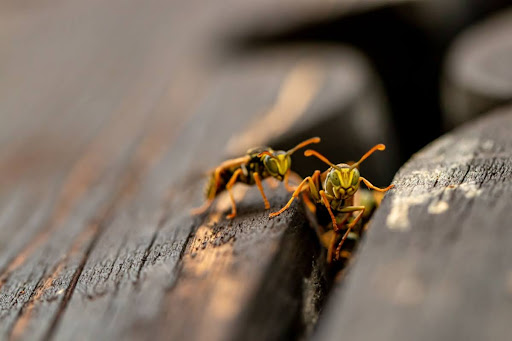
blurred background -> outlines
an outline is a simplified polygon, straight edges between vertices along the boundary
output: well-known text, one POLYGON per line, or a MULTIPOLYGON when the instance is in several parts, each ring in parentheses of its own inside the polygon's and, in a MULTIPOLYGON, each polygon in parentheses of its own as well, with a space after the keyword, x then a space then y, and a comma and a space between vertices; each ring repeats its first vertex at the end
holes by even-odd
MULTIPOLYGON (((240 156, 249 148, 264 144, 284 150, 309 137, 322 136, 322 143, 316 148, 336 164, 357 159, 376 143, 385 143, 388 149, 367 159, 360 171, 377 186, 386 186, 400 166, 414 153, 444 133, 512 99, 512 8, 509 0, 299 0, 261 1, 91 0, 0 0, 0 266, 2 298, 1 335, 25 336, 27 321, 19 318, 30 300, 19 287, 5 285, 20 268, 22 279, 36 287, 66 267, 53 260, 62 258, 62 250, 78 251, 83 240, 91 241, 83 252, 87 255, 108 236, 118 243, 131 239, 155 242, 143 219, 163 202, 173 201, 172 214, 187 211, 203 199, 186 191, 197 192, 202 174, 228 157, 240 156), (121 210, 137 216, 131 233, 109 225, 120 197, 137 192, 139 202, 121 210), (104 216, 110 217, 104 227, 82 228, 104 216), (169 194, 169 188, 179 191, 179 199, 169 194)), ((303 158, 300 151, 294 158, 294 168, 303 176, 327 167, 319 161, 303 158)), ((38 322, 32 332, 51 336, 57 323, 47 322, 48 329, 38 322)), ((78 278, 68 274, 61 282, 76 285, 78 278)), ((108 257, 99 255, 94 267, 108 257)), ((81 273, 84 265, 78 261, 74 263, 81 273)))
MULTIPOLYGON (((336 162, 356 158, 376 142, 388 143, 387 155, 368 161, 369 176, 381 183, 389 181, 397 168, 415 152, 444 132, 499 103, 509 101, 511 94, 510 72, 511 14, 504 7, 510 3, 505 0, 408 1, 404 0, 276 1, 159 1, 48 1, 5 1, 1 2, 0 83, 0 168, 3 182, 12 182, 13 173, 28 172, 35 167, 63 167, 52 163, 76 155, 109 121, 119 119, 114 128, 136 135, 136 128, 155 120, 163 134, 190 120, 202 125, 200 115, 215 116, 220 111, 230 112, 230 119, 242 122, 236 130, 218 132, 230 137, 225 149, 226 156, 242 153, 251 146, 270 143, 284 149, 313 134, 325 139, 320 149, 336 162)), ((319 164, 298 160, 297 168, 304 174, 312 172, 319 164)))

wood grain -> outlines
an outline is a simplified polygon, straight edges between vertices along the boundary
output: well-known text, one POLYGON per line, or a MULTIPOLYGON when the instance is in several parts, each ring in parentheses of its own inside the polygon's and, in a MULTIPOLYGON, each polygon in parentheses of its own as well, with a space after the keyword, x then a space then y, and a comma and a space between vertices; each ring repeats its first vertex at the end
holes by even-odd
POLYGON ((399 170, 393 182, 396 187, 386 196, 371 225, 365 241, 361 246, 358 257, 343 287, 329 303, 316 336, 316 340, 337 340, 341 337, 353 340, 387 339, 391 340, 508 340, 512 331, 509 322, 512 316, 511 265, 510 267, 512 233, 510 229, 512 206, 512 142, 510 131, 512 124, 512 108, 508 106, 495 111, 438 139, 419 152, 399 170))
MULTIPOLYGON (((382 98, 365 85, 376 79, 364 59, 352 49, 306 46, 249 56, 222 55, 218 28, 225 24, 222 5, 205 8, 203 2, 182 3, 154 0, 142 5, 133 1, 87 2, 45 1, 37 9, 30 4, 2 3, 2 34, 10 38, 0 44, 0 60, 7 71, 0 80, 0 143, 0 301, 0 339, 132 339, 205 338, 216 339, 301 337, 311 330, 327 288, 319 245, 297 205, 280 219, 270 220, 256 189, 238 188, 240 217, 230 222, 223 218, 228 208, 226 197, 220 198, 217 207, 204 217, 190 217, 188 211, 202 202, 203 173, 228 156, 228 144, 233 134, 248 132, 253 124, 272 108, 288 107, 303 90, 307 73, 293 73, 304 58, 321 67, 323 76, 307 90, 295 113, 304 122, 303 133, 315 124, 314 115, 324 118, 370 94, 377 104, 369 106, 378 115, 382 98), (283 102, 277 101, 281 93, 290 93, 283 102)), ((280 189, 274 192, 267 188, 274 210, 285 202, 289 194, 280 189)), ((295 116, 286 127, 284 134, 298 126, 295 116)), ((299 136, 291 137, 286 141, 297 144, 299 136)), ((269 143, 268 136, 253 143, 269 143)))

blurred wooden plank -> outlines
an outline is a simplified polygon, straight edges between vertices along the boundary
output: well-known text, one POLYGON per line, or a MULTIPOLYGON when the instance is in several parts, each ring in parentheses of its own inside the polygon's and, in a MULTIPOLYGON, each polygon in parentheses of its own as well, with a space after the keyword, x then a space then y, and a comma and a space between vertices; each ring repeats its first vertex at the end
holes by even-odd
POLYGON ((512 207, 512 140, 510 132, 512 125, 512 107, 504 107, 437 140, 415 155, 397 174, 393 182, 397 186, 385 198, 380 209, 376 213, 365 241, 361 246, 358 258, 344 284, 342 291, 338 291, 327 307, 316 336, 316 340, 337 340, 341 337, 355 341, 376 339, 403 340, 508 340, 512 331, 509 321, 512 317, 512 268, 510 264, 512 235, 510 227, 512 207))
POLYGON ((488 110, 512 100, 512 49, 512 8, 491 16, 469 28, 460 35, 451 48, 448 55, 444 73, 444 85, 443 100, 446 113, 445 122, 448 127, 452 127, 488 110))
MULTIPOLYGON (((91 81, 93 91, 104 101, 95 111, 94 102, 79 104, 80 110, 67 114, 56 93, 47 94, 56 104, 55 110, 67 118, 58 130, 49 124, 40 141, 44 148, 48 136, 53 136, 70 156, 49 165, 45 172, 52 178, 65 175, 62 181, 54 181, 50 192, 43 186, 41 193, 54 193, 31 228, 13 229, 7 238, 20 241, 1 250, 6 263, 2 272, 0 334, 15 339, 124 338, 153 337, 158 339, 187 336, 192 339, 207 337, 218 339, 244 334, 248 325, 265 337, 300 336, 317 313, 316 307, 303 316, 304 295, 302 281, 320 275, 311 267, 320 252, 314 233, 306 229, 303 214, 294 209, 280 219, 269 220, 257 192, 252 188, 240 206, 240 217, 232 222, 224 220, 227 198, 219 199, 219 207, 203 219, 188 216, 189 208, 200 204, 203 171, 217 164, 228 154, 227 146, 233 132, 247 132, 261 114, 276 106, 287 82, 293 83, 289 101, 304 101, 284 131, 291 130, 299 119, 314 127, 314 117, 334 117, 325 114, 365 96, 366 84, 373 79, 368 66, 350 49, 329 49, 319 46, 280 51, 226 64, 213 79, 206 96, 201 99, 196 84, 204 84, 204 75, 190 71, 200 60, 183 60, 189 50, 178 56, 171 54, 175 49, 159 40, 140 46, 145 52, 128 55, 131 39, 110 57, 104 49, 123 30, 107 23, 114 9, 109 7, 99 26, 105 25, 104 40, 93 60, 105 58, 111 63, 120 52, 127 53, 126 68, 138 68, 123 78, 105 77, 102 82, 91 81), (309 78, 301 72, 300 62, 305 56, 321 69, 322 77, 311 86, 309 98, 305 102, 301 90, 309 78), (102 124, 84 124, 84 143, 66 150, 66 137, 81 133, 82 125, 74 122, 75 115, 83 118, 88 111, 96 112, 102 124), (253 297, 270 292, 272 314, 253 321, 253 297), (268 328, 268 320, 278 312, 282 319, 279 328, 268 328), (195 114, 184 123, 195 102, 199 102, 195 114), (107 90, 110 86, 118 90, 116 97, 107 90), (113 97, 121 100, 112 111, 113 97), (184 66, 190 67, 179 73, 175 71, 184 66)), ((135 18, 154 25, 140 36, 141 41, 150 36, 163 39, 166 26, 150 14, 163 8, 156 5, 146 12, 123 7, 125 16, 117 24, 126 25, 135 18)), ((29 177, 38 175, 39 160, 34 160, 35 168, 17 180, 14 189, 4 189, 2 203, 19 213, 19 204, 10 204, 8 199, 19 188, 30 187, 29 177)), ((271 199, 274 210, 283 205, 289 195, 281 189, 271 199)), ((18 198, 39 206, 42 195, 31 194, 25 199, 22 191, 18 198)), ((89 26, 89 21, 77 22, 79 32, 89 26)), ((82 83, 76 80, 76 88, 69 87, 69 93, 79 92, 82 83)), ((378 116, 381 101, 369 107, 378 116)), ((60 15, 79 11, 70 5, 60 15)), ((34 132, 28 129, 22 133, 30 139, 34 132)), ((70 69, 86 67, 77 62, 70 69)), ((10 162, 6 159, 6 171, 11 172, 10 162)), ((24 214, 13 214, 15 221, 24 214)), ((254 142, 265 142, 270 136, 254 142)))
POLYGON ((478 0, 457 0, 449 1, 437 0, 425 1, 358 1, 310 2, 309 6, 317 9, 301 13, 300 9, 309 5, 283 5, 282 12, 268 6, 264 21, 252 12, 246 15, 255 18, 238 21, 240 30, 232 30, 231 35, 227 34, 239 49, 248 53, 268 46, 317 41, 332 43, 350 44, 364 53, 372 63, 384 86, 393 118, 393 122, 401 149, 401 163, 405 162, 416 151, 437 137, 443 132, 440 90, 440 78, 447 47, 459 31, 487 13, 496 11, 509 5, 508 0, 492 0, 483 2, 478 0), (322 9, 326 9, 324 15, 319 15, 322 9), (423 129, 411 129, 420 125, 423 129), (286 21, 282 18, 293 18, 286 21))
POLYGON ((193 107, 194 97, 200 97, 203 67, 195 56, 189 56, 191 47, 176 49, 168 41, 171 30, 167 5, 159 1, 146 4, 143 10, 127 4, 111 3, 109 7, 99 2, 47 2, 39 8, 2 4, 2 33, 11 33, 0 45, 0 59, 4 68, 0 84, 1 91, 0 166, 0 197, 6 208, 2 213, 2 245, 0 258, 2 307, 0 329, 2 337, 27 338, 41 338, 51 332, 73 291, 84 262, 103 229, 96 222, 108 218, 116 204, 132 192, 135 178, 165 149, 187 117, 186 113, 193 107), (170 102, 175 113, 169 114, 170 102))
MULTIPOLYGON (((0 182, 1 231, 0 338, 23 339, 119 339, 156 338, 223 339, 227 338, 270 339, 305 336, 315 323, 326 289, 323 259, 315 236, 306 226, 301 211, 295 207, 279 219, 269 220, 256 190, 239 188, 239 196, 246 196, 239 206, 240 216, 232 222, 224 219, 228 199, 220 198, 217 208, 205 217, 189 217, 188 210, 201 202, 202 173, 234 152, 232 134, 249 135, 259 120, 281 110, 288 121, 245 141, 246 145, 260 143, 286 147, 318 131, 335 145, 345 130, 344 119, 351 117, 352 141, 364 149, 376 139, 390 144, 393 138, 378 129, 389 124, 379 86, 364 57, 350 48, 319 46, 297 46, 241 56, 222 52, 221 37, 216 36, 228 23, 224 6, 199 2, 179 3, 156 0, 140 5, 134 1, 46 2, 39 5, 3 3, 0 23, 4 39, 0 45, 0 62, 7 68, 0 82, 0 142, 0 182), (371 136, 356 128, 372 120, 371 136), (262 310, 260 299, 270 301, 262 310)), ((271 193, 274 210, 283 205, 289 195, 281 189, 271 193)))
MULTIPOLYGON (((332 160, 350 160, 358 158, 372 146, 379 143, 385 143, 388 147, 388 151, 368 160, 368 176, 378 183, 383 184, 389 182, 398 167, 399 150, 391 116, 387 108, 384 92, 377 77, 366 58, 357 50, 342 45, 320 44, 290 44, 283 47, 270 48, 237 55, 230 61, 232 65, 226 73, 230 75, 230 87, 237 88, 236 83, 244 83, 249 80, 256 85, 260 77, 281 77, 283 81, 279 90, 266 85, 258 86, 266 92, 254 89, 256 94, 234 93, 233 96, 248 103, 268 97, 274 103, 261 106, 254 114, 254 118, 244 129, 233 131, 227 147, 229 155, 238 155, 253 145, 280 145, 284 149, 290 149, 299 141, 315 136, 321 136, 324 142, 314 147, 332 160), (384 163, 387 167, 378 167, 384 163)), ((294 166, 303 177, 313 174, 316 169, 326 168, 322 162, 310 158, 295 157, 294 166)), ((230 107, 223 108, 232 112, 234 117, 240 108, 231 108, 238 103, 226 100, 230 107)))

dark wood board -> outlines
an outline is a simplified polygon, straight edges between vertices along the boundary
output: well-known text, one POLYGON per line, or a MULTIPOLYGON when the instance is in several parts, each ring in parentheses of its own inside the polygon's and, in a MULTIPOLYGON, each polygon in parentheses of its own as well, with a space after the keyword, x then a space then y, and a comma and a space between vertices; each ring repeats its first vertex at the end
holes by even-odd
MULTIPOLYGON (((249 189, 239 207, 240 217, 231 222, 222 218, 228 208, 226 196, 218 201, 220 206, 205 217, 189 217, 188 210, 202 202, 203 173, 230 155, 230 139, 237 134, 249 134, 258 118, 275 107, 281 92, 305 55, 326 76, 319 80, 299 113, 305 125, 315 126, 314 117, 334 117, 332 113, 368 96, 376 100, 363 108, 386 123, 381 94, 370 86, 376 79, 364 59, 351 49, 314 46, 280 49, 273 53, 220 60, 214 36, 222 9, 212 5, 212 12, 196 3, 184 5, 154 0, 142 5, 133 1, 45 2, 36 10, 31 4, 4 3, 0 13, 3 30, 11 39, 1 45, 0 58, 7 71, 0 80, 1 149, 0 154, 0 339, 165 339, 176 337, 222 339, 252 336, 268 339, 302 335, 311 329, 323 297, 323 258, 315 236, 306 226, 302 213, 295 207, 279 219, 269 220, 256 189, 249 189)), ((274 209, 281 207, 289 195, 279 188, 270 198, 274 209)), ((302 72, 295 81, 301 91, 308 79, 302 72)), ((355 134, 354 142, 370 145, 374 141, 355 134)), ((295 119, 271 138, 297 127, 295 119)), ((286 138, 288 143, 299 143, 299 136, 286 138)), ((263 138, 252 143, 266 143, 270 137, 263 138)), ((244 187, 237 188, 240 196, 244 195, 244 187)))
MULTIPOLYGON (((311 265, 322 258, 315 236, 306 226, 301 212, 291 211, 281 219, 269 220, 256 189, 251 189, 240 206, 240 217, 231 222, 222 218, 229 206, 227 196, 220 200, 220 207, 202 219, 189 217, 188 212, 192 204, 199 205, 202 188, 201 173, 221 160, 222 156, 229 154, 233 134, 218 134, 223 131, 250 132, 259 114, 272 108, 285 80, 297 69, 297 60, 308 49, 299 49, 303 53, 281 50, 269 56, 255 56, 255 61, 243 60, 223 68, 211 89, 202 100, 194 117, 184 128, 174 145, 164 156, 162 160, 142 181, 139 193, 125 205, 119 207, 88 257, 76 286, 76 292, 66 306, 66 311, 55 332, 56 339, 66 339, 85 334, 94 337, 120 338, 223 339, 243 335, 257 339, 301 335, 317 312, 313 310, 307 318, 303 316, 304 292, 303 281, 321 282, 311 265), (253 297, 263 295, 274 304, 263 306, 253 297), (279 325, 269 324, 275 320, 276 313, 281 317, 279 325), (249 95, 259 88, 261 93, 256 97, 249 95), (90 317, 85 321, 79 317, 90 312, 90 317), (242 113, 240 100, 248 110, 242 113), (262 314, 264 307, 273 313, 262 314)), ((328 107, 339 91, 351 83, 336 81, 334 63, 324 60, 321 64, 333 77, 311 101, 313 107, 328 107)), ((283 205, 288 195, 281 190, 272 196, 273 209, 283 205)), ((322 299, 322 291, 314 287, 319 296, 312 301, 322 299)), ((258 144, 265 141, 252 138, 258 144)), ((340 59, 347 53, 341 50, 340 59)))
POLYGON ((393 182, 396 187, 386 195, 370 226, 369 230, 346 280, 330 301, 321 319, 315 340, 469 340, 509 340, 512 333, 512 266, 512 229, 512 107, 507 105, 438 139, 419 152, 399 170, 393 182))

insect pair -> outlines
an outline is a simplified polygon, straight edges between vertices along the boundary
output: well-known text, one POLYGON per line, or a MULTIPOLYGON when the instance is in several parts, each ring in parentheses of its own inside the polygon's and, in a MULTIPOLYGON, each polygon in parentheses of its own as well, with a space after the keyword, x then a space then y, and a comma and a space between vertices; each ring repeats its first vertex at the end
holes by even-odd
POLYGON ((311 212, 316 212, 316 205, 321 205, 326 208, 331 220, 334 234, 328 248, 328 260, 330 260, 336 242, 339 243, 334 254, 339 255, 342 246, 352 230, 364 215, 365 205, 354 205, 354 194, 359 190, 360 182, 364 182, 368 188, 381 192, 385 192, 393 187, 392 185, 382 189, 375 186, 359 174, 358 166, 375 151, 385 149, 384 144, 379 144, 370 149, 359 161, 351 164, 334 164, 321 154, 311 149, 305 151, 304 156, 315 156, 330 166, 323 173, 318 170, 301 181, 297 188, 293 190, 288 183, 290 176, 299 176, 291 170, 291 155, 299 149, 311 144, 320 142, 320 138, 315 137, 304 141, 288 151, 274 150, 268 147, 249 150, 245 156, 225 161, 211 172, 206 189, 206 203, 192 213, 199 214, 207 210, 218 195, 226 189, 231 199, 232 211, 227 217, 231 219, 236 216, 236 204, 231 190, 235 183, 256 184, 263 198, 266 210, 271 208, 263 189, 262 180, 271 177, 284 182, 285 186, 289 191, 293 191, 292 197, 284 207, 278 211, 270 214, 270 217, 278 216, 289 208, 294 200, 302 193, 306 205, 311 212), (345 230, 339 242, 337 238, 342 230, 345 230), (353 217, 354 212, 358 214, 353 217))

